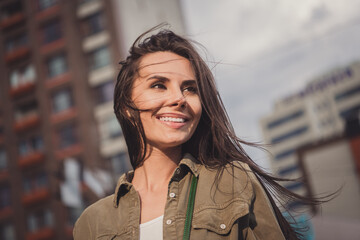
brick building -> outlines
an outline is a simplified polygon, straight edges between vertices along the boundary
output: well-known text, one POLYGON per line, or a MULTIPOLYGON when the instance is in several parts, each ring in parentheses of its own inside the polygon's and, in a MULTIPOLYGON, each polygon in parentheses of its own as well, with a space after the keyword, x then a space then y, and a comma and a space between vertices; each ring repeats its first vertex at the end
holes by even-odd
MULTIPOLYGON (((82 169, 114 169, 116 175, 130 167, 126 164, 126 151, 120 128, 113 115, 105 111, 103 106, 112 105, 112 94, 117 63, 120 58, 119 53, 116 27, 113 19, 112 2, 107 0, 79 0, 75 1, 65 0, 1 0, 0 5, 0 162, 0 239, 12 240, 59 239, 72 239, 72 226, 82 208, 98 198, 83 182, 82 189, 83 206, 76 208, 67 206, 63 203, 60 188, 64 180, 64 159, 74 159, 82 169), (116 166, 110 168, 112 161, 116 166)), ((80 181, 84 180, 80 173, 80 181)))

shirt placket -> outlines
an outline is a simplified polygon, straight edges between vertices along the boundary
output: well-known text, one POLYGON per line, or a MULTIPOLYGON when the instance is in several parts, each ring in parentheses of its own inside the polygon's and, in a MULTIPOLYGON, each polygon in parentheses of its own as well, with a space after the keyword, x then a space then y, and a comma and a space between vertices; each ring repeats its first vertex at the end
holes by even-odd
POLYGON ((140 214, 140 198, 138 194, 133 187, 130 189, 129 196, 129 214, 128 218, 129 220, 129 235, 132 236, 128 239, 139 239, 140 234, 139 230, 140 214))
POLYGON ((176 220, 176 216, 178 203, 179 183, 177 179, 180 174, 180 170, 178 167, 175 171, 174 175, 169 184, 166 203, 165 208, 163 224, 163 239, 169 239, 177 240, 176 220))

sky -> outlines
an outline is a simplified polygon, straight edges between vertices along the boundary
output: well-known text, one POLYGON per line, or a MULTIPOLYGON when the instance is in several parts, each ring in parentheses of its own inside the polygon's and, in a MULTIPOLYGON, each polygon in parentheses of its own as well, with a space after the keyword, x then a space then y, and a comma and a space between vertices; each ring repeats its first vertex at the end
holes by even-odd
MULTIPOLYGON (((300 1, 274 0, 183 0, 182 5, 187 35, 198 42, 206 48, 205 57, 213 71, 222 98, 237 135, 244 140, 262 142, 262 135, 259 122, 260 118, 270 113, 276 100, 300 91, 308 82, 334 68, 343 66, 360 59, 360 0, 306 0, 300 1)), ((266 154, 255 149, 246 148, 252 158, 265 168, 269 167, 266 154)))

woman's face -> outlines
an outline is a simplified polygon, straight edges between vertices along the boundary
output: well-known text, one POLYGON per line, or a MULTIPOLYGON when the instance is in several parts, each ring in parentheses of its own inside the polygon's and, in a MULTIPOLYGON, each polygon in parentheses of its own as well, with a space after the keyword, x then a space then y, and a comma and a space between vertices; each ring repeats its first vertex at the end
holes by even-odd
POLYGON ((140 118, 144 128, 147 144, 160 149, 169 148, 179 146, 189 140, 193 134, 199 122, 202 110, 200 99, 198 94, 195 76, 190 63, 187 59, 171 52, 156 52, 145 55, 140 61, 138 75, 134 82, 132 92, 132 99, 137 108, 141 110, 149 110, 147 111, 140 111, 140 118))

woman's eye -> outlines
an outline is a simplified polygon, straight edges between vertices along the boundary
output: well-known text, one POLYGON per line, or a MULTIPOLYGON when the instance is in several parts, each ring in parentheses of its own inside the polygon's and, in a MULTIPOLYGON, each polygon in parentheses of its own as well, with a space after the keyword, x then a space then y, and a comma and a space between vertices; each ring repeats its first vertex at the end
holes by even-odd
POLYGON ((158 89, 166 89, 165 85, 161 83, 156 83, 152 85, 151 84, 151 88, 158 89))
POLYGON ((195 87, 187 87, 182 91, 192 92, 193 93, 197 93, 197 88, 195 87))

